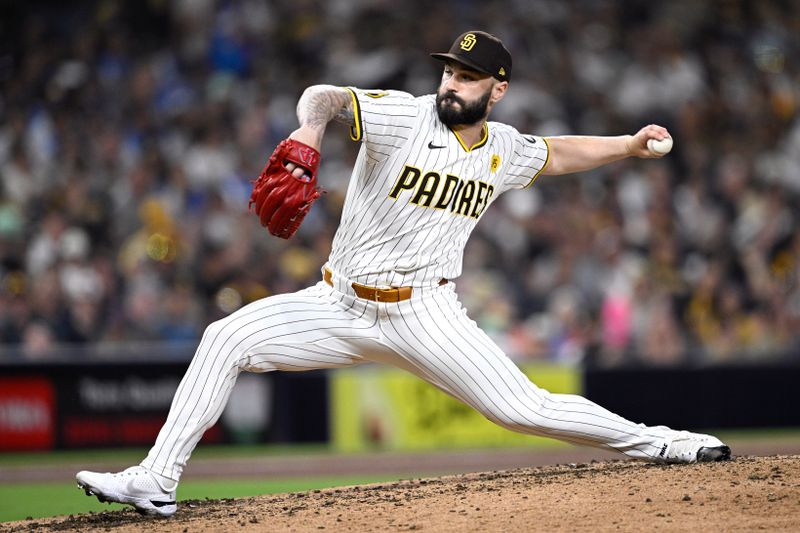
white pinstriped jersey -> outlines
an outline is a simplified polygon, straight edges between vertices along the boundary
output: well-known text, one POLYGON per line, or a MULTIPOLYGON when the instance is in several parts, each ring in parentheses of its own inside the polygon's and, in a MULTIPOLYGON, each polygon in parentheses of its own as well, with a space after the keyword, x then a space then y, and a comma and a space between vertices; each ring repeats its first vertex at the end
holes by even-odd
POLYGON ((497 424, 516 431, 619 451, 633 458, 663 459, 676 433, 666 428, 635 424, 579 396, 549 393, 533 384, 463 310, 453 283, 439 284, 439 279, 459 276, 466 239, 489 204, 507 189, 528 187, 547 164, 549 149, 543 138, 520 134, 509 126, 489 122, 482 139, 470 149, 437 118, 434 95, 418 97, 395 91, 373 93, 351 88, 355 109, 354 139, 363 141, 346 197, 342 223, 336 235, 329 263, 334 275, 300 292, 264 297, 209 325, 176 394, 166 421, 142 466, 177 482, 202 434, 218 420, 240 372, 298 371, 327 368, 341 368, 368 362, 384 363, 405 369, 472 407, 497 424), (412 297, 392 303, 359 297, 350 281, 371 285, 418 286, 412 297))
POLYGON ((454 279, 461 273, 464 247, 469 236, 486 208, 504 191, 530 186, 547 163, 550 148, 542 137, 521 134, 511 126, 488 121, 481 140, 472 147, 467 147, 458 135, 438 119, 434 94, 417 97, 398 91, 372 91, 350 88, 353 98, 355 121, 350 137, 362 144, 349 184, 340 226, 335 236, 328 265, 340 275, 367 286, 433 286, 442 278, 454 279))

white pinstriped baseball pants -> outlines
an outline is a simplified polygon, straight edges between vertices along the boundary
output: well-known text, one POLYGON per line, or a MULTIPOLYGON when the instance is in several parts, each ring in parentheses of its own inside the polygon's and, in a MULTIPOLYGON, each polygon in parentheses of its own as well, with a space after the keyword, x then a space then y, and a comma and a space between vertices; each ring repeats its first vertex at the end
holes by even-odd
POLYGON ((552 437, 577 444, 617 450, 628 456, 643 459, 656 457, 665 441, 665 428, 635 424, 577 395, 551 394, 533 384, 483 331, 465 314, 452 284, 417 290, 411 299, 396 303, 378 303, 355 297, 347 281, 334 276, 335 289, 324 282, 296 293, 272 296, 252 303, 207 327, 191 363, 176 392, 167 419, 142 466, 177 481, 200 438, 219 418, 240 372, 297 371, 345 367, 369 361, 389 364, 409 371, 479 411, 491 421, 516 432, 552 437))

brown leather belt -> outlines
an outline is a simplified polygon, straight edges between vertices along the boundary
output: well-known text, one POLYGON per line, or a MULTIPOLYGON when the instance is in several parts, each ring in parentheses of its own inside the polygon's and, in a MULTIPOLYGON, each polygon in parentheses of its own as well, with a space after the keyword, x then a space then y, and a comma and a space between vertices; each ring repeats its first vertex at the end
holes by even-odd
MULTIPOLYGON (((391 302, 393 303, 408 300, 412 296, 413 288, 408 286, 400 287, 381 288, 364 285, 354 282, 350 285, 358 297, 372 301, 379 302, 391 302)), ((332 272, 328 267, 323 268, 323 280, 333 288, 332 272)), ((438 285, 445 285, 448 281, 443 278, 438 285)))

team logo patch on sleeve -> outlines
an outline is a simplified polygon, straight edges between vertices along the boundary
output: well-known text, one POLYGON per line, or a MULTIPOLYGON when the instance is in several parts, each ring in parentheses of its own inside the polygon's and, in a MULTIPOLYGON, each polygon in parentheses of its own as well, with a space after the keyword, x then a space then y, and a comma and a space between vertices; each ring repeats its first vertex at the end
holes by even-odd
POLYGON ((501 160, 500 156, 497 154, 493 154, 491 157, 490 168, 490 172, 495 174, 499 167, 501 160))

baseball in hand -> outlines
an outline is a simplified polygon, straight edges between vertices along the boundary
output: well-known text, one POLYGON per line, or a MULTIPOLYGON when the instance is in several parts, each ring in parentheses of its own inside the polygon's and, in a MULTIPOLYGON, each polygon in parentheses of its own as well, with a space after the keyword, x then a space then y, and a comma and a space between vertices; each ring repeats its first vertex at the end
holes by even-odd
POLYGON ((650 151, 654 154, 659 155, 664 155, 670 152, 673 145, 673 141, 671 137, 667 137, 662 140, 657 140, 652 138, 647 140, 647 146, 650 151))

